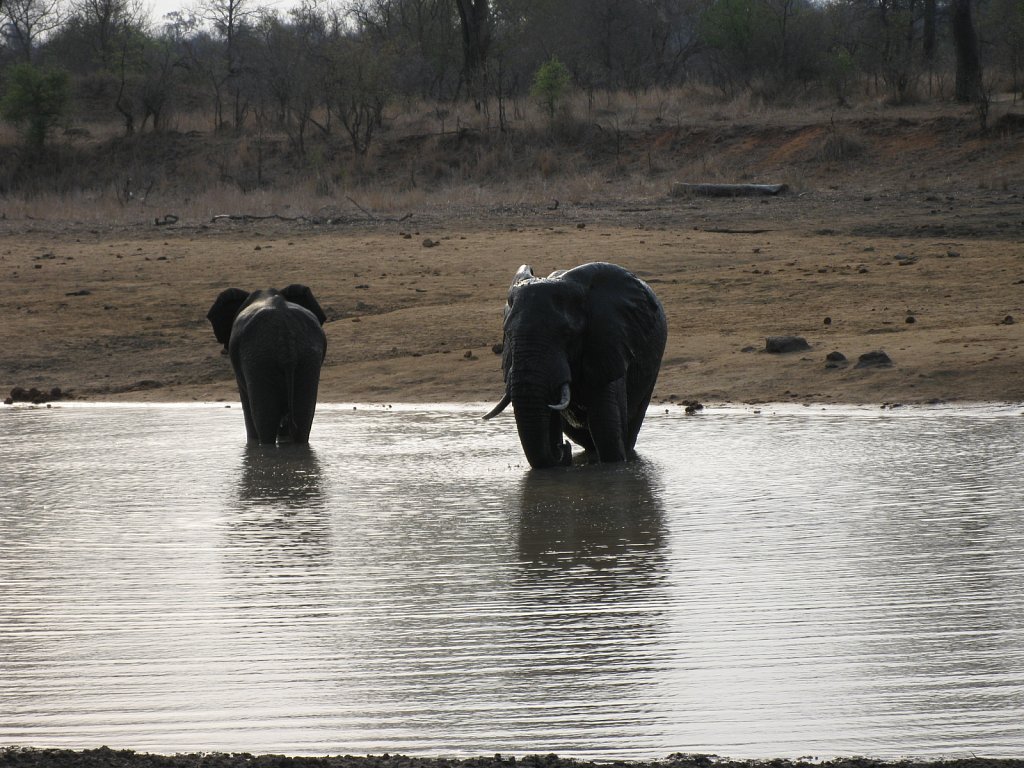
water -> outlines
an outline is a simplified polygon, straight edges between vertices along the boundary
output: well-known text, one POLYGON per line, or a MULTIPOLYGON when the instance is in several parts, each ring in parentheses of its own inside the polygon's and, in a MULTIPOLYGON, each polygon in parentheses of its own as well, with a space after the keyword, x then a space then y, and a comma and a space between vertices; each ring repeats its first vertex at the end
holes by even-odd
POLYGON ((237 407, 78 407, 0 409, 0 745, 111 747, 161 752, 220 750, 303 754, 395 752, 435 755, 549 752, 598 759, 658 759, 678 750, 744 757, 865 754, 879 757, 1018 756, 1024 751, 1024 496, 1020 457, 1024 425, 1018 408, 902 410, 847 409, 719 410, 694 417, 654 410, 640 435, 641 462, 531 473, 522 458, 511 417, 482 422, 484 408, 320 408, 310 450, 246 450, 237 407))

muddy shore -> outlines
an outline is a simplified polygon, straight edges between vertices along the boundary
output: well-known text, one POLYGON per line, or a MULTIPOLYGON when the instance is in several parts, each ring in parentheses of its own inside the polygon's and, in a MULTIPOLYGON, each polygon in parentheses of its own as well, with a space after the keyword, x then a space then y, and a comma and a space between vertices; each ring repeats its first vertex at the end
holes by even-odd
POLYGON ((665 760, 650 762, 596 762, 560 758, 556 755, 530 755, 520 758, 499 755, 462 759, 408 757, 403 755, 302 757, 267 755, 209 753, 157 755, 102 748, 82 751, 29 749, 0 749, 0 768, 195 768, 199 766, 206 768, 513 768, 670 768, 1021 768, 1024 760, 975 758, 938 761, 920 761, 912 760, 882 761, 858 757, 821 761, 810 759, 793 760, 739 761, 705 755, 670 755, 665 760))

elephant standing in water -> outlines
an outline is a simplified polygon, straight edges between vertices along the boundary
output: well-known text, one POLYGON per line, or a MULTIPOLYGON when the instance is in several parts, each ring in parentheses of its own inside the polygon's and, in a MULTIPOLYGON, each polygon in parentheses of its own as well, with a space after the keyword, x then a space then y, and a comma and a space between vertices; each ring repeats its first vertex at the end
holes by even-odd
POLYGON ((500 403, 485 418, 492 418, 512 403, 520 441, 531 467, 538 468, 571 464, 571 447, 561 439, 563 433, 601 462, 621 461, 630 458, 653 391, 667 339, 667 322, 663 307, 649 286, 624 268, 608 263, 590 263, 565 271, 556 271, 546 278, 536 278, 530 266, 520 266, 509 289, 504 319, 503 369, 506 391, 500 403))
POLYGON ((234 369, 242 405, 248 441, 269 445, 279 440, 303 444, 308 442, 315 409, 321 367, 326 353, 326 338, 322 328, 326 317, 310 289, 303 285, 293 284, 280 291, 272 289, 249 292, 236 288, 227 289, 219 295, 207 315, 217 340, 223 344, 234 369))

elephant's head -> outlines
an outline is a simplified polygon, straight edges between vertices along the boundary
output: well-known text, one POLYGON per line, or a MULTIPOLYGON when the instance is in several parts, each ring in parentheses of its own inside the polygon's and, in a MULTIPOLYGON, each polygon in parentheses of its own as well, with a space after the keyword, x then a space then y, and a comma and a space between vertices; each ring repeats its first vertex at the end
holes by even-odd
POLYGON ((575 375, 579 375, 587 316, 587 302, 585 289, 574 281, 562 279, 557 272, 548 278, 535 278, 531 267, 523 265, 516 274, 508 293, 504 319, 503 371, 506 388, 505 397, 485 419, 496 415, 509 404, 513 404, 520 439, 528 460, 534 468, 571 464, 571 450, 562 438, 562 416, 570 404, 575 375))
POLYGON ((238 288, 230 288, 221 292, 207 314, 217 341, 227 350, 235 320, 244 307, 261 298, 279 294, 289 302, 303 307, 312 313, 322 325, 326 320, 326 316, 309 287, 301 284, 292 284, 281 290, 270 289, 250 293, 238 288))

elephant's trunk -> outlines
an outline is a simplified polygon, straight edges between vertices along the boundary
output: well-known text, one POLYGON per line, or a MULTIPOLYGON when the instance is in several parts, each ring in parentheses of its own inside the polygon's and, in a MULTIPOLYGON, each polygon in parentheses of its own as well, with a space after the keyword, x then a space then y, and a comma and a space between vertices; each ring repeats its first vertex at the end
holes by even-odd
POLYGON ((572 379, 570 365, 563 349, 558 344, 539 336, 531 327, 526 335, 506 332, 503 366, 505 373, 506 395, 513 406, 520 441, 528 461, 533 469, 571 464, 571 448, 564 442, 562 412, 568 407, 571 397, 569 386, 572 379))
POLYGON ((563 441, 561 413, 552 409, 550 394, 545 387, 540 390, 520 386, 512 388, 511 399, 514 409, 517 429, 524 452, 532 468, 539 468, 567 465, 571 463, 571 448, 563 441))

